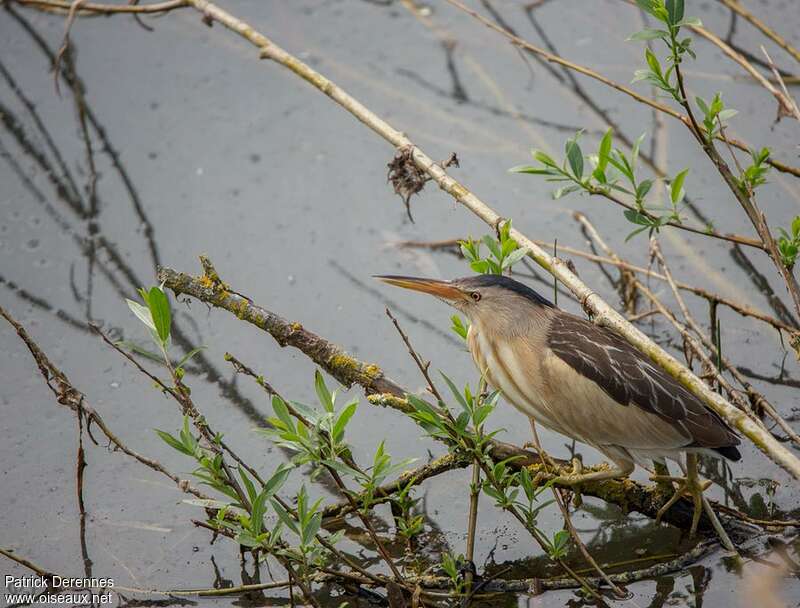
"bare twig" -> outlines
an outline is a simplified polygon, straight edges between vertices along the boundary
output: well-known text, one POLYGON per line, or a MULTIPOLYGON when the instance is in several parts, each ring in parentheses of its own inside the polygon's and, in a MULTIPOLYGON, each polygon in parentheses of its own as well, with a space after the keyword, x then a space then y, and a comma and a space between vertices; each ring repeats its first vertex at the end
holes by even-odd
MULTIPOLYGON (((624 85, 610 79, 595 71, 540 48, 513 34, 466 6, 458 0, 445 0, 450 4, 469 15, 485 26, 502 35, 517 47, 523 48, 541 57, 545 60, 562 66, 568 69, 598 81, 628 96, 638 102, 655 109, 682 122, 689 127, 691 123, 690 118, 667 105, 649 98, 624 85)), ((790 173, 800 178, 800 168, 790 167, 776 161, 769 160, 770 165, 780 171, 790 173)), ((748 151, 749 147, 741 141, 729 139, 730 144, 744 151, 748 151)))
POLYGON ((750 23, 762 32, 766 36, 792 56, 796 61, 800 62, 800 52, 781 36, 744 7, 739 0, 718 0, 732 11, 750 23))
POLYGON ((74 2, 65 0, 12 0, 18 4, 44 9, 51 9, 68 11, 75 10, 76 14, 87 13, 106 14, 123 13, 148 14, 168 12, 188 5, 187 0, 169 0, 147 4, 130 4, 126 5, 118 4, 104 4, 88 2, 81 2, 80 6, 73 9, 74 2))
POLYGON ((796 101, 789 92, 784 79, 778 70, 764 46, 762 45, 760 48, 765 57, 774 77, 779 84, 787 101, 788 106, 788 110, 794 118, 800 121, 800 109, 796 101))

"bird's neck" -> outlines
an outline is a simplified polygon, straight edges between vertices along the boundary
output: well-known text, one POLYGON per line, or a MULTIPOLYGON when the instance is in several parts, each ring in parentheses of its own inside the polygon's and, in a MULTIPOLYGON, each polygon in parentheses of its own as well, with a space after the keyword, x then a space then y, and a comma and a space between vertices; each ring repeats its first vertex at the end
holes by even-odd
POLYGON ((470 331, 476 335, 481 334, 487 339, 492 341, 497 340, 506 341, 521 337, 545 333, 550 324, 555 308, 527 306, 521 309, 507 309, 487 310, 471 316, 470 321, 470 331))

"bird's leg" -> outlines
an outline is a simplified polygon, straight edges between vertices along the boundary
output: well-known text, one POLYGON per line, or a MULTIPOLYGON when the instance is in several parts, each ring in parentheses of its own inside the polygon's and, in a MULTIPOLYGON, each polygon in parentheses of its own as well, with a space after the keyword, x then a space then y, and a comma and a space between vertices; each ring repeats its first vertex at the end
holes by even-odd
POLYGON ((690 538, 695 535, 703 508, 703 492, 711 485, 711 481, 701 481, 698 474, 697 455, 692 453, 686 453, 686 459, 685 478, 658 475, 652 476, 650 480, 677 482, 679 485, 672 497, 658 510, 655 522, 659 523, 664 514, 686 493, 692 497, 694 508, 690 530, 690 538))
POLYGON ((546 452, 542 448, 539 440, 535 421, 533 418, 529 418, 530 427, 532 432, 532 442, 527 442, 522 446, 525 448, 533 448, 539 456, 546 473, 552 470, 558 470, 558 466, 546 452))

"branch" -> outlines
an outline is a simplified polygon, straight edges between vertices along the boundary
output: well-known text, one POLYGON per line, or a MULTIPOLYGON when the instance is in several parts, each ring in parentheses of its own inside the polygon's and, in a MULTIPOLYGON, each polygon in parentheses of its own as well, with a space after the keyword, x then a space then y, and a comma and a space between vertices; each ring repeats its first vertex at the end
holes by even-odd
POLYGON ((793 57, 796 61, 800 62, 800 52, 772 29, 742 6, 738 0, 718 0, 732 11, 746 20, 793 57))
MULTIPOLYGON (((179 8, 187 7, 189 3, 185 0, 167 0, 167 1, 141 5, 137 4, 110 4, 82 3, 75 9, 77 13, 111 14, 124 13, 144 14, 163 13, 179 8)), ((65 0, 12 0, 18 4, 44 9, 70 11, 75 3, 65 0)))
MULTIPOLYGON (((558 64, 568 69, 598 81, 618 91, 639 102, 674 118, 685 124, 687 127, 691 126, 690 118, 668 106, 639 93, 632 89, 608 78, 597 72, 585 66, 572 62, 538 47, 517 36, 466 6, 458 0, 445 0, 450 4, 469 15, 482 24, 505 37, 515 46, 525 49, 549 62, 558 64)), ((789 173, 800 178, 800 168, 791 167, 778 162, 774 162, 770 159, 767 163, 779 171, 789 173)), ((717 138, 746 152, 750 149, 747 145, 740 141, 721 134, 717 138)))

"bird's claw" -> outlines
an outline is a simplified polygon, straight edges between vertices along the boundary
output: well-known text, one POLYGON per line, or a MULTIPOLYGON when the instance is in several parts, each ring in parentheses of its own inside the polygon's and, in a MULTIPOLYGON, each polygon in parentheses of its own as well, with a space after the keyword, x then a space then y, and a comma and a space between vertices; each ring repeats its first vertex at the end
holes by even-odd
POLYGON ((574 486, 584 481, 586 476, 583 473, 583 466, 581 461, 577 458, 572 458, 572 469, 567 475, 560 475, 555 478, 554 482, 563 485, 574 486))
POLYGON ((675 477, 667 475, 654 475, 649 478, 653 481, 663 481, 674 482, 679 484, 672 496, 658 511, 655 518, 656 523, 660 523, 661 519, 672 506, 686 494, 692 499, 694 507, 691 525, 689 535, 691 538, 695 535, 703 509, 702 502, 703 492, 713 483, 709 480, 704 481, 696 477, 689 476, 685 477, 675 477))

